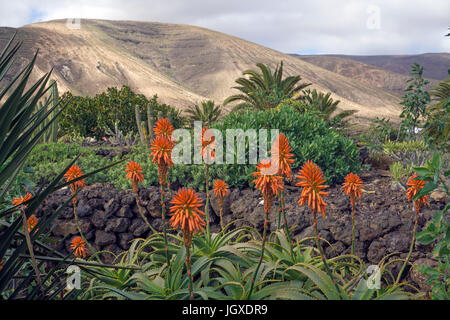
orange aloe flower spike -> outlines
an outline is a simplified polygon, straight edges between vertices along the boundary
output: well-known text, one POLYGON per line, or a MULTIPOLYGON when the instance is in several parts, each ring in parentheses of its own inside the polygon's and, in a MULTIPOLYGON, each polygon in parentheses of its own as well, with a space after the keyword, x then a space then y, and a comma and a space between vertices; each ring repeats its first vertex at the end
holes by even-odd
POLYGON ((77 236, 72 239, 70 247, 74 254, 74 255, 80 258, 84 258, 85 257, 87 253, 86 244, 84 240, 79 236, 77 236))
POLYGON ((277 175, 272 173, 272 165, 271 160, 263 160, 257 164, 257 171, 252 174, 256 177, 253 181, 255 184, 255 188, 260 189, 262 193, 264 200, 264 208, 266 212, 270 212, 272 204, 273 196, 277 195, 280 191, 284 189, 283 178, 277 175))
POLYGON ((272 145, 271 153, 272 157, 279 168, 279 174, 285 177, 290 179, 292 174, 291 169, 291 164, 293 164, 295 160, 293 159, 294 155, 291 153, 292 149, 290 145, 287 137, 282 133, 280 133, 277 138, 272 145))
MULTIPOLYGON (((12 205, 16 206, 21 205, 25 202, 31 199, 32 198, 32 194, 28 192, 25 196, 19 197, 15 197, 12 202, 12 205)), ((25 209, 27 206, 28 205, 24 205, 25 209)))
POLYGON ((32 231, 37 224, 38 222, 38 220, 34 214, 33 214, 27 219, 28 231, 30 233, 32 231))
POLYGON ((322 191, 328 187, 328 185, 324 185, 325 181, 326 181, 320 168, 315 164, 312 161, 308 160, 303 166, 300 170, 297 176, 301 181, 295 185, 303 187, 302 192, 299 199, 298 204, 303 205, 306 203, 314 213, 319 212, 321 213, 324 219, 326 215, 325 209, 326 205, 322 197, 324 196, 328 196, 328 192, 322 191))
POLYGON ((126 178, 127 178, 132 181, 132 185, 134 192, 138 193, 138 183, 144 181, 143 169, 142 168, 137 162, 131 161, 125 166, 125 170, 127 173, 126 178))
POLYGON ((138 182, 142 182, 144 181, 143 170, 142 168, 137 162, 133 161, 129 161, 126 165, 125 169, 127 173, 126 178, 130 179, 130 180, 138 182))
POLYGON ((275 195, 284 188, 283 182, 281 177, 275 174, 272 174, 271 169, 272 165, 270 160, 263 160, 257 164, 257 171, 252 174, 256 177, 253 181, 257 189, 260 189, 263 194, 269 192, 275 195))
MULTIPOLYGON (((77 166, 76 165, 72 165, 69 169, 64 175, 65 179, 66 177, 66 182, 69 182, 80 177, 84 175, 83 171, 77 166)), ((85 179, 84 178, 70 184, 71 189, 73 194, 74 193, 80 188, 86 187, 85 183, 85 179)))
MULTIPOLYGON (((425 186, 426 182, 422 180, 417 180, 415 179, 419 176, 418 174, 414 174, 414 175, 410 177, 407 183, 408 186, 411 186, 407 189, 406 196, 410 202, 414 196, 425 186)), ((429 205, 428 198, 429 200, 429 195, 426 195, 414 201, 415 211, 419 212, 421 206, 424 205, 429 205)))
POLYGON ((213 191, 216 196, 222 199, 230 193, 229 188, 225 181, 221 180, 222 179, 218 179, 214 181, 214 184, 213 191))
POLYGON ((183 187, 177 191, 170 203, 172 204, 169 211, 173 214, 170 220, 172 227, 182 229, 184 241, 186 247, 189 247, 191 243, 192 237, 194 235, 202 230, 205 222, 200 216, 206 214, 199 209, 203 206, 203 202, 199 197, 197 193, 192 189, 188 189, 183 187))
POLYGON ((353 208, 355 207, 356 199, 361 197, 362 193, 362 187, 363 183, 361 179, 358 175, 353 173, 350 173, 345 176, 345 181, 342 186, 342 188, 345 194, 349 195, 350 197, 351 204, 353 208))
POLYGON ((172 157, 171 156, 172 150, 174 146, 174 143, 166 137, 162 136, 157 136, 152 142, 150 148, 152 152, 151 152, 150 156, 152 157, 152 161, 158 166, 158 171, 159 181, 161 185, 165 184, 167 180, 168 168, 173 165, 172 157))
POLYGON ((174 128, 167 118, 160 118, 156 123, 153 129, 155 136, 163 136, 171 140, 172 134, 174 130, 174 128))
POLYGON ((206 137, 206 131, 210 129, 207 127, 203 127, 202 130, 201 136, 199 140, 199 141, 201 148, 201 154, 203 159, 208 159, 212 161, 215 157, 215 145, 214 140, 215 142, 215 136, 210 137, 208 140, 206 137))
POLYGON ((174 146, 173 142, 166 137, 162 136, 157 136, 152 142, 150 147, 151 151, 152 151, 150 155, 153 159, 153 162, 159 165, 160 164, 169 166, 173 165, 171 154, 174 146))

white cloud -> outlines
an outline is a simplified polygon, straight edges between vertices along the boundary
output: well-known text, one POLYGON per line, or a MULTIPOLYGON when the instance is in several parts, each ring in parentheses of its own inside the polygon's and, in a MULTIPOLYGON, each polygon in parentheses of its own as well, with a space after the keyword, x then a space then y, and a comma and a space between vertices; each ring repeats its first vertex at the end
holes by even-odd
POLYGON ((42 0, 38 2, 27 0, 0 3, 0 24, 15 27, 33 22, 64 18, 89 18, 152 21, 189 24, 208 28, 243 38, 284 52, 295 53, 394 54, 432 52, 450 52, 450 38, 444 38, 450 22, 450 2, 446 0, 423 1, 419 0, 382 0, 366 1, 348 0, 344 1, 330 0, 301 1, 297 0, 230 0, 226 1, 206 0, 155 0, 149 1, 127 0, 93 1, 42 0), (379 29, 368 28, 368 19, 372 18, 369 25, 373 26, 373 9, 369 14, 367 8, 379 9, 379 29))

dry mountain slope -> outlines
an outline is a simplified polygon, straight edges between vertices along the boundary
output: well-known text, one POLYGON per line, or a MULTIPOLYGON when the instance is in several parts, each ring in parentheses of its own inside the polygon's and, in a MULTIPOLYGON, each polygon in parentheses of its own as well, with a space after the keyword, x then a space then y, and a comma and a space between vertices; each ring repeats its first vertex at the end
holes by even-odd
MULTIPOLYGON (((188 105, 207 98, 213 99, 220 104, 228 96, 234 93, 234 81, 246 69, 255 67, 255 63, 260 62, 268 64, 273 67, 283 59, 285 67, 285 75, 300 74, 305 82, 313 82, 313 87, 323 91, 331 91, 336 99, 342 100, 340 106, 344 109, 358 109, 358 116, 369 117, 382 116, 397 117, 399 108, 399 98, 390 92, 338 74, 319 67, 286 54, 228 35, 202 28, 184 25, 147 22, 92 20, 81 20, 81 30, 72 30, 67 28, 63 19, 24 26, 18 29, 18 37, 25 40, 25 46, 21 49, 23 62, 30 58, 34 51, 39 47, 40 53, 37 63, 38 73, 46 71, 54 66, 54 75, 57 79, 62 90, 70 89, 78 94, 95 94, 111 86, 129 85, 138 92, 149 96, 156 93, 166 102, 182 108, 188 105)), ((15 30, 11 28, 1 28, 0 33, 0 44, 4 44, 15 30)))
MULTIPOLYGON (((394 72, 348 58, 343 58, 338 56, 328 55, 318 55, 314 56, 300 55, 293 55, 302 60, 328 70, 356 80, 371 86, 389 90, 400 96, 404 94, 404 90, 408 86, 407 81, 411 76, 407 74, 402 74, 394 72)), ((427 88, 431 89, 439 84, 439 80, 433 79, 428 79, 430 82, 427 88)))
POLYGON ((418 63, 424 67, 424 76, 433 79, 442 80, 448 77, 448 73, 447 71, 450 67, 450 53, 430 53, 407 55, 381 55, 363 56, 341 55, 335 55, 338 57, 358 61, 401 74, 408 75, 411 69, 411 65, 414 63, 418 63))
MULTIPOLYGON (((77 94, 93 95, 102 91, 109 87, 127 85, 148 96, 158 93, 167 102, 175 105, 184 104, 188 101, 197 101, 205 98, 190 91, 173 81, 167 76, 152 68, 144 61, 111 42, 109 36, 99 31, 89 23, 84 23, 80 30, 71 30, 66 27, 64 22, 59 21, 47 23, 41 23, 23 27, 18 30, 17 38, 24 41, 24 45, 20 51, 20 60, 23 64, 31 58, 35 51, 39 48, 39 53, 34 74, 35 78, 53 68, 53 76, 57 79, 60 91, 70 90, 77 94)), ((13 30, 0 33, 2 45, 12 34, 13 30)))

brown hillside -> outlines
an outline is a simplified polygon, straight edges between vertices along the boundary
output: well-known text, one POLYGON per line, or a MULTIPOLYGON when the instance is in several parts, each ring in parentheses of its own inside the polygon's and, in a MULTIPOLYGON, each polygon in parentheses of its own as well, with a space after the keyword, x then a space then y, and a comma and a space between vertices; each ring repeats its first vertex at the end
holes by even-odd
MULTIPOLYGON (((358 116, 371 118, 376 116, 395 117, 399 114, 399 98, 391 92, 324 69, 286 54, 228 35, 197 27, 162 23, 125 21, 81 20, 81 30, 73 30, 66 28, 65 19, 27 25, 18 29, 18 38, 24 40, 24 46, 20 51, 22 55, 19 60, 23 63, 39 48, 40 52, 38 60, 36 76, 54 66, 54 77, 58 80, 60 91, 71 90, 77 94, 93 94, 103 91, 109 86, 120 86, 125 83, 138 92, 150 96, 156 93, 165 102, 182 108, 210 97, 220 105, 226 97, 234 93, 234 81, 246 69, 255 67, 255 63, 262 62, 274 67, 283 59, 285 67, 285 75, 300 74, 305 82, 312 82, 314 88, 324 91, 331 91, 334 98, 341 100, 341 109, 359 109, 358 116)), ((4 44, 15 31, 11 28, 0 28, 0 45, 4 44)))
POLYGON ((424 67, 424 77, 438 80, 442 80, 448 77, 448 70, 450 67, 450 53, 430 53, 407 55, 379 55, 363 56, 341 55, 335 55, 338 57, 354 60, 375 66, 383 69, 402 74, 408 75, 411 69, 411 65, 417 63, 424 67))
MULTIPOLYGON (((408 86, 407 81, 412 76, 405 74, 401 74, 377 67, 348 58, 344 58, 336 56, 321 55, 313 56, 304 56, 302 55, 297 57, 302 60, 328 70, 342 75, 362 82, 370 86, 389 90, 400 96, 404 94, 404 90, 408 86)), ((433 79, 426 79, 430 82, 428 86, 429 90, 439 84, 439 80, 433 79)))

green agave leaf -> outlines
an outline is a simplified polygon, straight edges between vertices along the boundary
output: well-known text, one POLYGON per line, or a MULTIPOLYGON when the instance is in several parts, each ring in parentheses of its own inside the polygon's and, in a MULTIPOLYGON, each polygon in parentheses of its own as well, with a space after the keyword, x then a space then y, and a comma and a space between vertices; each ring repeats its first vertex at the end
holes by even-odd
POLYGON ((306 275, 321 291, 328 299, 333 300, 338 300, 341 298, 335 288, 333 282, 326 273, 315 267, 307 264, 300 263, 285 269, 288 270, 295 270, 300 272, 306 275))
POLYGON ((164 282, 164 280, 160 277, 156 276, 154 280, 150 280, 146 274, 141 273, 137 273, 132 276, 133 280, 134 278, 139 284, 139 288, 143 290, 148 293, 163 296, 165 295, 164 282))
POLYGON ((375 292, 375 290, 374 289, 370 289, 367 287, 367 283, 365 279, 363 279, 365 278, 361 279, 352 296, 352 300, 370 300, 373 296, 375 292))
POLYGON ((96 286, 91 289, 95 289, 106 290, 117 294, 115 295, 111 295, 111 293, 107 293, 105 297, 122 297, 126 299, 133 300, 146 300, 150 297, 149 296, 142 294, 133 292, 129 292, 122 290, 116 288, 111 286, 106 286, 100 285, 102 286, 96 286))

